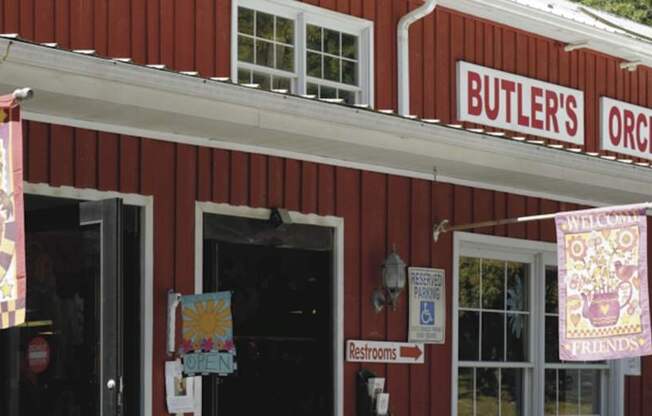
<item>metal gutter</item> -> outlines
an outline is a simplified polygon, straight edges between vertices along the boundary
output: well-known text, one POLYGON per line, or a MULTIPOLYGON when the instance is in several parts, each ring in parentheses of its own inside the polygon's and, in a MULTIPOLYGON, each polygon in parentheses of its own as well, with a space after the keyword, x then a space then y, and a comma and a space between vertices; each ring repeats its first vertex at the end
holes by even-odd
POLYGON ((397 52, 398 100, 398 111, 400 115, 405 116, 410 115, 410 78, 409 35, 409 28, 415 22, 433 12, 437 5, 437 0, 426 0, 422 5, 403 16, 400 20, 397 26, 397 52))

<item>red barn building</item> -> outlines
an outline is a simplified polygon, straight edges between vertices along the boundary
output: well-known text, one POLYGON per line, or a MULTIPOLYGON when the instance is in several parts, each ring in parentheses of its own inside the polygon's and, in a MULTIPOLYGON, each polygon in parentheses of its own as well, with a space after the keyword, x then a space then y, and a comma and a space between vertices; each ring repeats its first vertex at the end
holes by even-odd
POLYGON ((194 390, 196 415, 361 415, 369 398, 357 386, 360 369, 384 378, 392 415, 652 415, 652 360, 642 357, 640 375, 627 376, 622 362, 568 363, 558 359, 555 236, 552 220, 445 233, 435 243, 431 229, 442 220, 463 224, 598 206, 648 201, 652 198, 652 29, 565 0, 446 0, 430 2, 391 0, 0 0, 0 41, 0 92, 30 86, 36 97, 22 105, 23 122, 28 291, 27 324, 0 334, 0 415, 166 415, 165 362, 175 358, 167 349, 169 291, 185 294, 231 290, 238 371, 228 377, 204 376, 194 390), (408 341, 408 295, 403 290, 395 308, 373 309, 372 296, 381 283, 381 266, 393 248, 408 266, 442 269, 445 274, 445 343, 425 345, 422 365, 347 362, 346 340, 408 341), (398 45, 410 33, 406 51, 398 45))

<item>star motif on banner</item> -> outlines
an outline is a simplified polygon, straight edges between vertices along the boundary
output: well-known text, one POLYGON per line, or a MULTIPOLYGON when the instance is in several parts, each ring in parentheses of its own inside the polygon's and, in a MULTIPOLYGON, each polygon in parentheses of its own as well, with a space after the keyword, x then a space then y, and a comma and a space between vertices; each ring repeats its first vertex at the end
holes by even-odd
POLYGON ((10 297, 12 293, 13 285, 12 285, 8 282, 4 282, 0 287, 0 291, 5 299, 10 297))

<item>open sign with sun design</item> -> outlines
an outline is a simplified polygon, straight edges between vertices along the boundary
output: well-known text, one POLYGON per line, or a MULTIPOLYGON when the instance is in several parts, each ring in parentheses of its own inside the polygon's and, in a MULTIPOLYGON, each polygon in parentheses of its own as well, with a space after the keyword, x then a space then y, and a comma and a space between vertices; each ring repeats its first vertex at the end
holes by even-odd
POLYGON ((182 339, 181 352, 184 353, 204 351, 204 352, 219 351, 235 354, 235 346, 233 340, 233 327, 231 309, 231 292, 219 292, 194 295, 182 296, 181 300, 182 310, 182 339))

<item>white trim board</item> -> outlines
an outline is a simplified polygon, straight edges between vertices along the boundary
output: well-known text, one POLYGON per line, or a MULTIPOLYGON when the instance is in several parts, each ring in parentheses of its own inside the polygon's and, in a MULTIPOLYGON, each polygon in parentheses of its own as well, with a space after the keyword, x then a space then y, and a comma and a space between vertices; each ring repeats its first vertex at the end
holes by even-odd
MULTIPOLYGON (((344 416, 344 382, 343 378, 344 366, 344 251, 344 222, 343 218, 331 216, 321 216, 313 214, 305 214, 290 210, 289 214, 293 223, 314 225, 332 228, 334 233, 333 262, 333 270, 335 274, 335 283, 333 287, 333 331, 335 335, 334 340, 334 402, 335 416, 344 416)), ((213 214, 265 220, 269 218, 271 211, 268 209, 195 201, 195 274, 194 278, 195 288, 195 293, 203 293, 203 214, 213 214)), ((201 378, 197 377, 195 394, 196 408, 195 416, 201 416, 202 395, 201 378)))
POLYGON ((142 254, 141 271, 141 333, 142 341, 140 354, 142 382, 140 393, 140 416, 152 416, 152 393, 153 375, 152 371, 153 361, 153 224, 154 204, 153 197, 134 194, 127 194, 118 192, 100 191, 93 189, 83 189, 65 186, 55 187, 41 183, 37 184, 24 182, 24 193, 35 195, 93 201, 112 198, 121 198, 125 204, 142 207, 141 218, 142 222, 141 235, 141 250, 142 254))
MULTIPOLYGON (((543 198, 557 201, 597 207, 615 203, 615 201, 579 198, 556 192, 539 192, 535 190, 514 186, 505 186, 485 181, 481 178, 474 180, 461 179, 453 176, 440 175, 436 172, 428 173, 389 167, 385 165, 351 161, 291 151, 282 150, 255 145, 248 145, 216 140, 207 138, 195 138, 173 133, 162 134, 157 132, 94 122, 87 122, 79 120, 54 116, 47 116, 37 113, 23 112, 23 118, 28 120, 126 135, 183 144, 189 144, 218 149, 239 151, 317 163, 366 171, 464 186, 533 197, 543 198)), ((587 156, 583 157, 602 163, 610 163, 587 156)))

